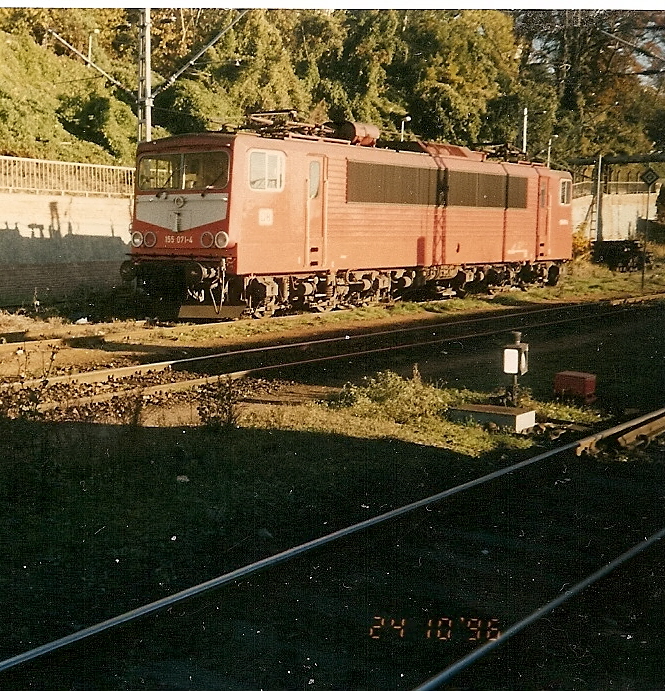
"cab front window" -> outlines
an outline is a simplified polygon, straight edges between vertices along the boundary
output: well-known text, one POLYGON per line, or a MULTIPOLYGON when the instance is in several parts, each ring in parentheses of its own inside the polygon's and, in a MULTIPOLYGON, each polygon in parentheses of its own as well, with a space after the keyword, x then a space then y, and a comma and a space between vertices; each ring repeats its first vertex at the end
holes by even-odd
POLYGON ((182 156, 179 154, 168 154, 158 156, 144 157, 139 161, 138 174, 139 188, 143 190, 154 189, 180 189, 181 183, 181 162, 182 156))
POLYGON ((173 190, 192 189, 196 190, 221 189, 227 186, 229 175, 229 156, 227 151, 214 151, 212 152, 198 152, 179 154, 163 154, 144 156, 139 160, 138 169, 138 182, 140 190, 173 190))

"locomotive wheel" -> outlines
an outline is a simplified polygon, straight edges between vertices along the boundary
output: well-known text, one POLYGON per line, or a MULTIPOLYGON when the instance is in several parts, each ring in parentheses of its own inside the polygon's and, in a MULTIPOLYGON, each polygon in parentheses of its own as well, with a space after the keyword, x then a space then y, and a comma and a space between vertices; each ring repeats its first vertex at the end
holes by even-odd
POLYGON ((316 303, 312 305, 312 310, 318 313, 326 313, 332 311, 334 308, 336 306, 329 302, 324 302, 320 303, 316 303))
POLYGON ((251 316, 252 318, 257 320, 268 319, 274 315, 274 309, 260 308, 252 311, 251 316))
POLYGON ((266 319, 272 317, 276 310, 276 304, 274 299, 267 299, 262 301, 259 305, 251 309, 250 316, 255 319, 266 319))

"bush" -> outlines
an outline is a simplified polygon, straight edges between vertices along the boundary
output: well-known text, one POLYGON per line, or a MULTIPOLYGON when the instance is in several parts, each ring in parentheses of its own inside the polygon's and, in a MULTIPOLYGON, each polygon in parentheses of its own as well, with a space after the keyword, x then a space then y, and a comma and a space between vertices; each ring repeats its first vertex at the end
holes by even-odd
POLYGON ((572 243, 572 255, 574 259, 587 260, 587 261, 591 259, 591 253, 592 245, 587 233, 586 225, 584 225, 573 234, 572 243))
POLYGON ((213 430, 218 431, 237 427, 240 414, 240 408, 239 404, 243 397, 242 392, 242 387, 238 380, 234 380, 229 377, 219 377, 218 382, 203 385, 197 389, 198 404, 197 409, 202 425, 213 430))
POLYGON ((352 407, 355 415, 366 417, 380 417, 389 419, 402 424, 416 421, 420 419, 439 416, 453 402, 454 394, 449 390, 444 390, 423 382, 416 365, 411 379, 405 379, 391 371, 378 372, 374 377, 366 378, 361 386, 347 384, 333 404, 340 407, 352 407))

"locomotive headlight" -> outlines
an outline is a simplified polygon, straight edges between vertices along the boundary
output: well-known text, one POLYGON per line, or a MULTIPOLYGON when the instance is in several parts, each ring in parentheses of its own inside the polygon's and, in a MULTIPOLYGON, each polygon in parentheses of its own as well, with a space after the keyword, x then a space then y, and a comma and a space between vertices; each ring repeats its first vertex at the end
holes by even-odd
POLYGON ((204 232, 201 236, 200 241, 203 248, 207 249, 213 246, 215 240, 213 235, 209 232, 204 232))
POLYGON ((220 249, 227 248, 229 241, 229 237, 227 233, 223 231, 219 231, 215 236, 215 246, 220 249))
POLYGON ((131 236, 131 243, 133 247, 138 248, 143 244, 144 238, 142 233, 138 231, 134 231, 131 236))
POLYGON ((143 241, 146 247, 151 248, 155 246, 157 239, 155 233, 151 231, 147 231, 144 237, 143 241))

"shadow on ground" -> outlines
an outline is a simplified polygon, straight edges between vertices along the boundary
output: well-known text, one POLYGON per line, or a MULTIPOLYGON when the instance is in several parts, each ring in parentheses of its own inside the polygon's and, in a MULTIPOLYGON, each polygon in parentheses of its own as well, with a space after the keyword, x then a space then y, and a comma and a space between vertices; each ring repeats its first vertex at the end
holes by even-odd
MULTIPOLYGON (((576 581, 640 539, 661 514, 663 464, 607 464, 568 458, 454 498, 288 562, 0 674, 0 688, 203 691, 408 690, 559 593, 563 584, 576 581)), ((105 425, 10 422, 3 425, 0 476, 1 611, 5 622, 1 660, 320 536, 481 475, 514 459, 495 457, 471 459, 417 444, 278 430, 238 429, 217 433, 194 427, 164 429, 105 425)), ((621 679, 644 689, 662 670, 662 608, 656 606, 665 576, 661 562, 652 559, 641 571, 591 594, 589 601, 551 617, 455 687, 460 689, 621 688, 621 679)))

